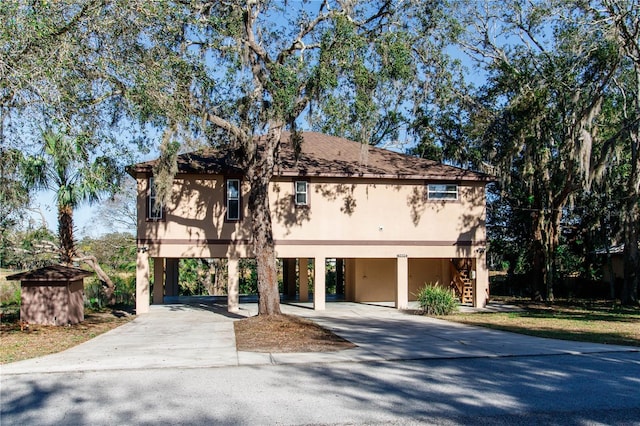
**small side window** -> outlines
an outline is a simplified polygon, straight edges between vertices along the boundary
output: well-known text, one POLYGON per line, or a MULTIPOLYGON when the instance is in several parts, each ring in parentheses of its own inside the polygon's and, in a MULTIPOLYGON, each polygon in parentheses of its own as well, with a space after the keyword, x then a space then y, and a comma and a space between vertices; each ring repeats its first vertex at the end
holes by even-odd
POLYGON ((158 198, 153 176, 148 181, 148 192, 147 219, 153 221, 164 220, 164 207, 158 198))
POLYGON ((294 181, 295 189, 295 206, 307 206, 309 201, 308 196, 308 181, 294 181))
POLYGON ((241 194, 240 179, 226 179, 226 206, 227 210, 226 215, 226 219, 229 221, 240 221, 241 205, 241 194))
POLYGON ((453 201, 458 200, 458 184, 428 184, 428 200, 448 200, 453 201))

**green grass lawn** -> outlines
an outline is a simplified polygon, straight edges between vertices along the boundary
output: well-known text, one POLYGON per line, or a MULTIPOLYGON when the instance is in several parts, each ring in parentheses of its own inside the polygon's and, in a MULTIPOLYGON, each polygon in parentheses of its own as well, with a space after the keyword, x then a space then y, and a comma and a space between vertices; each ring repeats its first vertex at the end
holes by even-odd
POLYGON ((610 301, 562 300, 550 304, 520 299, 508 299, 504 298, 497 301, 517 306, 523 310, 519 312, 487 313, 458 313, 441 318, 448 320, 523 334, 549 338, 608 344, 640 346, 640 307, 624 307, 614 304, 610 301))

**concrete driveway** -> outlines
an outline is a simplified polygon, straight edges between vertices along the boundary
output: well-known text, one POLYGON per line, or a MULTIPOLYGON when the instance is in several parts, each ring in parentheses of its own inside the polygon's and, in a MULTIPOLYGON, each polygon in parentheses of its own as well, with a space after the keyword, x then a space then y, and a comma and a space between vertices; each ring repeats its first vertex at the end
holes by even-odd
POLYGON ((314 311, 304 304, 282 306, 283 312, 310 318, 357 345, 354 349, 328 353, 262 353, 240 352, 236 351, 233 321, 256 314, 256 303, 241 304, 240 315, 228 314, 224 304, 197 301, 189 304, 162 305, 152 306, 150 313, 142 315, 131 322, 80 345, 60 353, 34 359, 3 365, 1 369, 2 374, 14 374, 169 368, 194 368, 251 365, 375 361, 470 358, 488 358, 533 355, 582 354, 613 352, 638 352, 638 348, 543 339, 459 324, 401 312, 389 307, 342 302, 328 303, 326 311, 314 311))

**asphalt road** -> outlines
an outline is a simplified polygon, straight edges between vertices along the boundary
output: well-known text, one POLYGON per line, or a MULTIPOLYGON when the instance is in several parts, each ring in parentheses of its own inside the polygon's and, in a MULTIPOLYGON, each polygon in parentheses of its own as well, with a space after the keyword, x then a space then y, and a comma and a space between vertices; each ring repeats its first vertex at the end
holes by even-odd
POLYGON ((443 425, 474 424, 640 425, 640 352, 613 352, 576 355, 515 356, 492 358, 429 359, 413 361, 360 362, 241 366, 206 368, 167 368, 3 375, 1 379, 1 425, 52 425, 191 424, 200 425, 223 424, 439 424, 443 425))

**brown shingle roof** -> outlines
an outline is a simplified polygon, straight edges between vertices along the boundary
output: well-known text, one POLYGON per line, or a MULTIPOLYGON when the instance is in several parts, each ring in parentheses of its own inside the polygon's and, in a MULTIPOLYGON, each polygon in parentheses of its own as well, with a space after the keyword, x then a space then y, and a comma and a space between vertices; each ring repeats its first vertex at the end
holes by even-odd
MULTIPOLYGON (((278 164, 274 175, 285 176, 359 177, 372 178, 449 180, 470 180, 489 181, 493 179, 488 175, 438 163, 434 161, 419 158, 383 149, 365 145, 342 138, 314 132, 302 132, 304 140, 301 146, 301 151, 297 157, 289 141, 290 134, 283 131, 278 164)), ((242 170, 234 163, 228 151, 207 149, 178 156, 178 172, 183 173, 241 174, 242 170)), ((140 173, 150 173, 156 160, 134 165, 128 169, 131 174, 140 173)))
POLYGON ((73 281, 87 277, 92 275, 92 272, 90 272, 77 268, 60 265, 53 265, 25 272, 12 275, 6 277, 7 280, 24 281, 43 281, 47 282, 54 281, 73 281))

